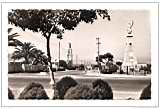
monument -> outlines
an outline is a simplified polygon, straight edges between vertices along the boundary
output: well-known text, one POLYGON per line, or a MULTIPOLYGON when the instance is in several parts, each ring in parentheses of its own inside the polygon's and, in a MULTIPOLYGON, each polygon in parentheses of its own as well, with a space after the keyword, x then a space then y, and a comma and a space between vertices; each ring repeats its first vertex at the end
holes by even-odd
POLYGON ((67 62, 68 66, 72 66, 73 62, 73 56, 72 52, 71 43, 69 43, 69 46, 67 54, 67 62))
POLYGON ((127 74, 131 73, 134 74, 135 72, 134 71, 137 66, 137 59, 135 55, 134 56, 133 43, 132 39, 133 41, 133 37, 132 28, 134 23, 132 20, 129 24, 128 22, 127 34, 126 39, 126 44, 124 56, 123 65, 122 64, 123 71, 127 73, 127 74))

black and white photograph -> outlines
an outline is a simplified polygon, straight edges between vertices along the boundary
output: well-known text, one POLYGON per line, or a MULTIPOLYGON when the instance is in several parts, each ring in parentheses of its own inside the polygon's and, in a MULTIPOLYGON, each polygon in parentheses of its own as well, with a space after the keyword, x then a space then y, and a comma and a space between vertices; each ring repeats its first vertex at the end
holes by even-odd
POLYGON ((22 101, 26 107, 25 102, 31 101, 33 106, 35 101, 40 101, 43 106, 41 101, 48 102, 52 102, 52 106, 54 106, 54 102, 60 101, 61 102, 69 101, 74 104, 72 100, 79 102, 85 102, 96 101, 104 103, 103 106, 111 104, 105 104, 113 101, 112 105, 123 102, 121 105, 125 106, 124 102, 125 100, 126 105, 133 106, 137 104, 133 102, 142 103, 142 106, 147 106, 151 104, 156 105, 155 97, 158 91, 153 92, 153 88, 156 86, 158 79, 157 54, 158 54, 154 44, 158 44, 157 28, 155 22, 158 21, 158 17, 157 4, 111 4, 91 4, 83 3, 71 4, 52 3, 48 4, 24 3, 12 6, 7 3, 3 5, 5 9, 4 14, 4 24, 2 18, 2 26, 5 25, 3 29, 7 33, 2 36, 2 44, 5 43, 6 53, 2 52, 2 60, 5 56, 5 63, 8 67, 2 67, 3 75, 6 76, 4 80, 8 82, 2 85, 2 86, 6 92, 2 91, 2 96, 5 95, 5 101, 13 102, 10 105, 23 105, 18 103, 22 101))

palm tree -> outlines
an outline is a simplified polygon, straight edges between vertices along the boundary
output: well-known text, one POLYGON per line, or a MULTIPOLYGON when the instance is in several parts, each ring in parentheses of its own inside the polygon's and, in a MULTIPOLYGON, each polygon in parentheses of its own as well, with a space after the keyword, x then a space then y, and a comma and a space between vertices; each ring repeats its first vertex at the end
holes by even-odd
POLYGON ((12 30, 12 28, 8 28, 8 46, 16 46, 20 45, 21 46, 22 44, 23 43, 18 40, 14 38, 20 35, 17 34, 19 33, 16 33, 10 34, 12 30))
POLYGON ((12 58, 15 59, 19 60, 20 59, 24 59, 22 58, 26 59, 24 61, 25 64, 31 64, 32 59, 33 61, 34 56, 34 52, 35 46, 34 46, 29 42, 24 42, 24 44, 23 42, 21 46, 18 46, 15 48, 16 50, 13 54, 12 58))
POLYGON ((35 48, 33 51, 34 56, 33 54, 34 60, 33 58, 32 64, 35 65, 39 64, 46 65, 48 64, 48 60, 46 56, 45 57, 45 53, 40 50, 35 48))

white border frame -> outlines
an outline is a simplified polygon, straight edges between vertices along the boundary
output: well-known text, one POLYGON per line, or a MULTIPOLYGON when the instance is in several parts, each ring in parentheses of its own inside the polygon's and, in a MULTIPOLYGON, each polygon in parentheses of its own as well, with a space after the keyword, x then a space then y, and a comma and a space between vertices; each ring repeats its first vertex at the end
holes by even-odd
POLYGON ((114 106, 112 107, 121 106, 129 106, 133 107, 142 106, 148 107, 146 106, 152 107, 159 106, 159 94, 157 88, 159 80, 158 59, 159 61, 158 52, 159 54, 158 47, 158 30, 159 24, 158 26, 159 21, 158 16, 159 10, 158 12, 159 6, 157 3, 2 3, 1 11, 2 17, 2 46, 2 71, 1 78, 2 86, 1 99, 2 97, 1 104, 3 106, 36 106, 40 107, 44 106, 48 107, 53 106, 98 106, 102 107, 105 106, 114 106), (151 14, 151 43, 152 63, 152 92, 152 99, 150 100, 34 100, 8 100, 8 54, 7 50, 8 46, 8 40, 6 36, 8 35, 7 31, 8 25, 8 10, 13 9, 32 9, 30 8, 37 9, 43 9, 41 8, 48 9, 66 9, 64 8, 73 9, 94 9, 96 8, 112 10, 114 9, 129 10, 133 9, 134 10, 143 10, 141 9, 149 10, 151 14))

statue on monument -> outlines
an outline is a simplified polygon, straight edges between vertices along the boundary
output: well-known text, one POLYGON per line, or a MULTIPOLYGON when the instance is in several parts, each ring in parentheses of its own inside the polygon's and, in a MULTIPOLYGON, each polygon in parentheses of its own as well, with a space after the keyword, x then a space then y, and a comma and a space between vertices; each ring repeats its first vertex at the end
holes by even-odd
POLYGON ((133 20, 132 21, 128 23, 127 33, 130 34, 132 34, 132 28, 134 23, 133 20))

